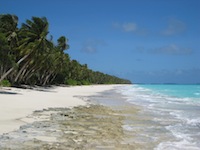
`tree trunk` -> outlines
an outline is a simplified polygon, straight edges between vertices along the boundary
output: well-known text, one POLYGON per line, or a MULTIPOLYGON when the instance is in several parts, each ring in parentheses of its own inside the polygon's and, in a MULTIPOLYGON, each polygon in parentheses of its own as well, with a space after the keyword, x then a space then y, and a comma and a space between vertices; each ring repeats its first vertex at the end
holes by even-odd
POLYGON ((15 78, 14 82, 17 82, 24 69, 28 66, 29 62, 28 60, 24 65, 19 71, 16 77, 15 78))
POLYGON ((44 82, 43 81, 43 86, 44 86, 48 83, 49 77, 50 79, 51 74, 50 74, 46 76, 44 82))
MULTIPOLYGON (((14 69, 14 67, 13 67, 9 69, 6 73, 1 76, 0 81, 0 82, 6 78, 14 69)), ((30 54, 29 54, 27 55, 26 55, 20 59, 17 63, 18 65, 27 58, 30 54)))

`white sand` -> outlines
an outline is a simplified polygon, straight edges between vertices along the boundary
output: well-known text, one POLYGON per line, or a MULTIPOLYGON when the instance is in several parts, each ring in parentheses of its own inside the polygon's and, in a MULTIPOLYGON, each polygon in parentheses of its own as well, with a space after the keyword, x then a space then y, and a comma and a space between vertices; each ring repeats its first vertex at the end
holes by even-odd
POLYGON ((88 103, 87 102, 77 97, 78 96, 88 96, 97 94, 98 92, 102 92, 106 90, 109 90, 115 87, 117 85, 97 85, 93 86, 86 86, 64 87, 56 87, 48 89, 32 90, 28 89, 8 88, 0 88, 0 134, 6 133, 17 129, 22 125, 27 123, 26 122, 22 122, 25 120, 26 116, 31 115, 33 111, 38 110, 46 109, 50 107, 72 107, 81 105, 85 105, 88 103))

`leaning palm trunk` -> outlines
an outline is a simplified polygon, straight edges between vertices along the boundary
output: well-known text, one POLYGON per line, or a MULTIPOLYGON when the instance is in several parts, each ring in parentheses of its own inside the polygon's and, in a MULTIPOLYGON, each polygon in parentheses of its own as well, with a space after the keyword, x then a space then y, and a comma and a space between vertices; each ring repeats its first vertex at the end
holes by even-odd
POLYGON ((19 77, 18 80, 20 83, 22 81, 26 83, 25 80, 26 82, 27 77, 29 77, 30 75, 30 78, 33 74, 34 70, 35 71, 34 67, 35 69, 37 65, 34 65, 34 66, 30 68, 29 65, 30 61, 28 61, 28 65, 24 64, 27 66, 23 69, 23 71, 19 77))
MULTIPOLYGON (((1 82, 3 80, 13 71, 15 67, 13 65, 13 67, 9 69, 6 73, 1 76, 0 81, 1 82)), ((27 55, 26 55, 17 62, 17 66, 18 65, 26 59, 30 54, 29 54, 27 55)))
POLYGON ((22 66, 18 73, 16 77, 15 78, 14 82, 16 83, 21 75, 23 74, 21 73, 25 70, 24 69, 28 67, 29 61, 28 61, 24 64, 23 68, 22 66))
POLYGON ((46 76, 44 81, 42 85, 44 86, 48 84, 49 82, 49 80, 51 76, 51 74, 50 74, 46 76))

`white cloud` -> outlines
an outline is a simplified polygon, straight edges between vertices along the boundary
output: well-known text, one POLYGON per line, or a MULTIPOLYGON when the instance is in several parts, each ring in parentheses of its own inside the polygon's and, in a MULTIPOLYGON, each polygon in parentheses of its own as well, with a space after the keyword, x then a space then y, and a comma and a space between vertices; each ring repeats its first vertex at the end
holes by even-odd
POLYGON ((91 45, 85 45, 82 50, 85 52, 90 53, 94 53, 98 50, 97 49, 95 46, 91 45))
POLYGON ((82 49, 83 52, 90 53, 96 53, 98 51, 99 47, 104 46, 106 45, 104 41, 98 40, 93 40, 95 39, 91 40, 88 40, 83 43, 81 51, 82 49))
POLYGON ((148 48, 143 47, 145 46, 138 46, 134 48, 134 52, 141 53, 157 54, 168 55, 189 55, 193 53, 193 50, 191 48, 181 47, 175 44, 170 44, 168 45, 159 47, 150 49, 148 48))
POLYGON ((125 32, 134 32, 138 30, 137 25, 137 24, 133 22, 123 23, 119 23, 115 22, 114 24, 113 22, 113 27, 117 29, 119 29, 125 32))
POLYGON ((111 25, 114 27, 114 28, 127 33, 133 33, 140 36, 147 36, 149 34, 149 30, 145 28, 139 27, 137 23, 133 22, 128 22, 122 23, 116 22, 111 25))
POLYGON ((137 26, 136 23, 129 22, 131 23, 126 23, 122 24, 122 27, 123 31, 128 32, 135 32, 137 30, 137 26))
POLYGON ((164 29, 161 33, 166 36, 170 36, 182 33, 183 32, 186 30, 186 24, 183 22, 177 19, 169 19, 168 23, 168 27, 167 25, 166 29, 164 29))
POLYGON ((153 49, 150 51, 151 53, 160 54, 176 55, 187 55, 192 53, 193 52, 192 49, 188 48, 182 48, 178 46, 175 44, 171 44, 169 45, 153 49))
POLYGON ((170 83, 189 84, 195 84, 200 83, 200 77, 199 79, 200 73, 200 68, 194 68, 188 69, 178 68, 176 69, 163 69, 147 71, 148 70, 135 70, 129 73, 127 73, 127 77, 126 78, 132 79, 133 83, 170 83))

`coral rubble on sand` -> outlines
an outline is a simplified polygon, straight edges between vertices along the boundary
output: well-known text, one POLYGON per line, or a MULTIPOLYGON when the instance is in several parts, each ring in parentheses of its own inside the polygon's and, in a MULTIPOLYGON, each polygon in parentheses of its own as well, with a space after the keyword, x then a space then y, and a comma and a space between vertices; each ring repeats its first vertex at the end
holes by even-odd
POLYGON ((58 149, 62 150, 66 149, 133 149, 137 145, 125 143, 127 138, 122 128, 125 117, 118 111, 105 106, 97 105, 91 105, 90 107, 86 106, 76 107, 71 109, 67 108, 50 108, 46 110, 40 111, 35 111, 31 117, 38 118, 38 121, 20 127, 20 129, 0 136, 0 149, 36 149, 38 148, 43 150, 50 149, 58 149))

